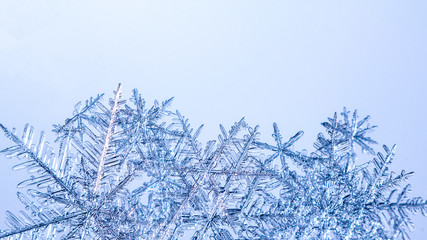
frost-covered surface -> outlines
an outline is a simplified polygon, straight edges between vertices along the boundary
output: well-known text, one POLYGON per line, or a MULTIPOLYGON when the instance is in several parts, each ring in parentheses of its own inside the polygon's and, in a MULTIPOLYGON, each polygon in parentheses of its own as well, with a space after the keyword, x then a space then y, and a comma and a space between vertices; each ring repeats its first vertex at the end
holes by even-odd
POLYGON ((274 123, 273 144, 259 141, 258 127, 249 127, 242 118, 228 130, 221 126, 218 140, 209 142, 203 146, 197 140, 201 127, 194 131, 181 113, 168 110, 171 99, 148 108, 136 89, 128 104, 122 98, 120 85, 107 106, 102 103, 100 95, 76 106, 73 116, 60 125, 55 125, 57 149, 45 142, 43 132, 36 140, 33 129, 27 125, 21 137, 4 126, 0 127, 15 145, 0 151, 17 162, 13 170, 26 169, 30 177, 18 184, 18 197, 27 210, 16 213, 7 212, 8 229, 0 231, 0 238, 21 239, 83 238, 88 239, 350 239, 397 239, 408 238, 406 233, 413 228, 409 217, 413 212, 427 213, 427 202, 419 198, 408 198, 409 185, 403 184, 413 172, 392 173, 389 169, 396 148, 384 146, 377 154, 372 147, 376 142, 367 135, 376 127, 368 125, 368 117, 361 118, 345 109, 340 115, 335 115, 322 125, 326 128, 326 134, 319 133, 313 153, 294 150, 293 144, 303 135, 302 130, 287 140, 281 137, 278 126, 274 123), (370 161, 358 162, 358 156, 370 156, 370 161))

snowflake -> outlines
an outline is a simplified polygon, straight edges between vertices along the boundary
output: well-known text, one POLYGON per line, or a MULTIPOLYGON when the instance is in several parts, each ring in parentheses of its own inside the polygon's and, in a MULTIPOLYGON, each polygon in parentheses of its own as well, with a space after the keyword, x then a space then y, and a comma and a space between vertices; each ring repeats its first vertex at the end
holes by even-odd
POLYGON ((14 145, 1 151, 9 158, 14 157, 20 160, 13 170, 26 169, 30 177, 18 184, 18 198, 26 208, 18 214, 6 212, 9 229, 0 231, 0 238, 19 239, 209 239, 409 239, 407 232, 414 227, 408 215, 415 212, 427 213, 427 202, 419 198, 408 198, 409 186, 399 187, 412 173, 403 171, 397 174, 389 170, 396 148, 383 146, 383 152, 375 153, 372 145, 377 143, 367 135, 376 127, 368 124, 368 117, 360 119, 355 110, 352 114, 344 108, 340 118, 336 114, 322 124, 326 129, 326 134, 319 133, 312 152, 293 150, 293 144, 304 135, 301 130, 286 141, 281 135, 277 124, 273 124, 273 141, 269 143, 259 141, 258 127, 251 128, 243 119, 234 124, 228 132, 222 125, 218 141, 209 141, 203 148, 197 139, 202 127, 195 131, 180 113, 168 110, 172 99, 148 107, 135 89, 129 105, 122 99, 120 84, 107 108, 102 102, 100 95, 76 106, 73 116, 67 119, 64 124, 54 125, 56 136, 55 145, 49 145, 42 131, 38 142, 33 142, 34 129, 26 125, 22 137, 0 124, 1 128, 14 145), (361 161, 357 156, 368 157, 369 161, 361 161))

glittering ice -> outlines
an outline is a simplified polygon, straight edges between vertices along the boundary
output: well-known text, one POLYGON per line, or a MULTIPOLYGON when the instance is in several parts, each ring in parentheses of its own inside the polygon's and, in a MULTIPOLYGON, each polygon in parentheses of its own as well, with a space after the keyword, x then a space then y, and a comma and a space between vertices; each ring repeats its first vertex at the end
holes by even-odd
POLYGON ((287 139, 283 137, 275 123, 271 143, 259 141, 258 127, 249 127, 242 118, 228 130, 221 126, 218 141, 210 141, 203 146, 197 139, 202 127, 194 130, 180 112, 168 110, 172 99, 148 107, 135 89, 129 105, 121 97, 120 84, 107 106, 102 103, 103 94, 75 106, 74 115, 63 124, 53 125, 57 140, 52 145, 45 141, 44 132, 36 138, 32 127, 26 126, 21 137, 4 126, 0 127, 14 145, 1 151, 6 157, 18 159, 14 170, 26 169, 29 177, 18 184, 18 198, 26 209, 17 213, 7 212, 6 222, 9 228, 0 232, 0 238, 13 239, 244 239, 407 239, 407 231, 413 228, 409 215, 415 212, 426 214, 427 202, 419 198, 408 198, 409 185, 402 185, 413 172, 392 173, 389 169, 396 148, 384 146, 381 152, 376 153, 373 146, 376 142, 367 135, 376 127, 368 124, 368 117, 360 119, 355 111, 351 114, 345 108, 340 117, 335 115, 322 124, 327 131, 318 135, 313 152, 294 150, 293 144, 304 135, 302 131, 287 139), (371 160, 361 162, 360 156, 371 160))

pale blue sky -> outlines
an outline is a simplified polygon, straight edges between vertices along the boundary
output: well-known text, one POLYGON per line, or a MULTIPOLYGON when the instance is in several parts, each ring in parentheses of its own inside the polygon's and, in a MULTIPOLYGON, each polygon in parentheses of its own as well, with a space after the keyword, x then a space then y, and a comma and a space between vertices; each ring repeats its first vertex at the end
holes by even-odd
MULTIPOLYGON (((219 122, 227 126, 245 116, 249 123, 261 126, 261 133, 268 139, 271 135, 273 122, 277 122, 286 138, 303 129, 306 133, 299 147, 311 149, 317 133, 322 130, 320 123, 344 106, 372 116, 372 122, 380 127, 372 136, 381 143, 398 145, 394 169, 414 170, 416 174, 412 179, 412 195, 427 198, 427 157, 424 153, 427 149, 427 67, 427 1, 421 1, 256 1, 252 0, 244 1, 135 1, 30 1, 0 1, 0 115, 0 122, 10 127, 16 126, 21 130, 26 122, 33 124, 37 130, 50 130, 53 123, 60 123, 71 114, 75 103, 104 91, 108 97, 121 81, 127 98, 133 88, 138 88, 149 101, 175 96, 173 108, 178 109, 191 120, 194 126, 205 123, 202 140, 217 138, 219 122)), ((23 177, 11 171, 12 162, 1 156, 0 181, 0 219, 4 219, 5 209, 19 210, 15 195, 17 182, 23 177)), ((412 239, 427 239, 427 218, 413 217, 417 228, 412 239)), ((0 147, 8 146, 5 138, 0 136, 0 147)))

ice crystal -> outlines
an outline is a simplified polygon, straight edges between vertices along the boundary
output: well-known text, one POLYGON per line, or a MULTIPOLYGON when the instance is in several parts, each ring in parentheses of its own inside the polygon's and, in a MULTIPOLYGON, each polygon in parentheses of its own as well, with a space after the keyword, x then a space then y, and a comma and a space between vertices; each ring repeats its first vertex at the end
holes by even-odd
POLYGON ((194 131, 187 119, 178 112, 168 110, 172 99, 148 107, 135 89, 128 105, 121 97, 121 85, 107 106, 102 103, 100 95, 76 106, 73 115, 62 124, 54 125, 56 140, 54 146, 45 141, 45 133, 41 133, 38 142, 34 142, 34 129, 27 125, 21 137, 4 126, 0 127, 14 145, 1 151, 9 158, 14 157, 19 161, 12 169, 26 169, 30 177, 18 184, 18 198, 26 208, 17 214, 6 212, 8 229, 0 231, 0 238, 17 239, 259 239, 408 239, 407 232, 414 227, 408 215, 414 212, 426 214, 427 202, 419 198, 408 198, 409 185, 399 187, 413 173, 403 171, 397 174, 389 170, 396 147, 383 146, 383 152, 375 153, 373 146, 376 142, 367 135, 376 127, 368 124, 368 117, 360 119, 355 111, 351 114, 345 108, 340 117, 335 115, 322 124, 326 129, 326 134, 319 133, 312 153, 294 150, 293 145, 303 134, 302 130, 287 140, 283 138, 277 125, 273 124, 272 143, 260 142, 258 127, 249 127, 242 118, 228 130, 220 126, 221 133, 216 141, 209 141, 204 147, 197 141, 201 127, 194 131), (358 156, 371 156, 369 161, 358 161, 358 156))

